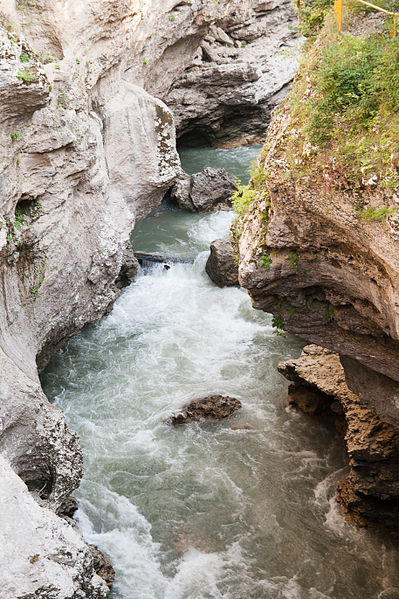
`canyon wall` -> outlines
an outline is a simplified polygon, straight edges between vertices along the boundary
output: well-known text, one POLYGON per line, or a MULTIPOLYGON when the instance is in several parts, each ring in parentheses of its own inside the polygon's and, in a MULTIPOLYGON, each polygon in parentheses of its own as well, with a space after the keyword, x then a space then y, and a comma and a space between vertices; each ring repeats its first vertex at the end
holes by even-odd
MULTIPOLYGON (((382 163, 374 151, 384 144, 384 132, 368 131, 365 125, 352 130, 342 114, 330 125, 334 135, 322 143, 312 142, 310 131, 316 137, 320 132, 309 117, 310 109, 322 95, 317 72, 329 43, 341 44, 332 14, 319 42, 323 50, 310 49, 308 62, 299 75, 292 95, 278 112, 269 128, 267 141, 259 161, 258 182, 251 183, 255 199, 239 220, 233 233, 240 256, 240 283, 249 290, 254 306, 273 314, 276 331, 282 334, 283 329, 339 354, 348 387, 380 422, 399 428, 399 260, 397 162, 391 144, 382 163)), ((381 494, 395 509, 399 498, 397 486, 392 485, 391 491, 381 494)), ((351 493, 362 492, 353 476, 351 493)), ((368 32, 375 14, 365 20, 364 30, 368 32)), ((375 509, 383 509, 375 492, 375 509)), ((397 468, 396 459, 391 464, 395 478, 397 468)))
POLYGON ((2 291, 0 301, 0 447, 2 454, 2 529, 11 543, 15 531, 15 548, 0 558, 4 575, 0 597, 105 597, 108 588, 93 571, 93 558, 76 530, 52 512, 63 513, 65 499, 78 486, 82 472, 82 458, 77 435, 66 426, 61 410, 49 404, 42 391, 38 375, 52 353, 80 329, 104 316, 136 270, 129 239, 135 223, 158 205, 181 171, 176 148, 176 121, 178 135, 210 129, 206 139, 244 138, 246 114, 253 115, 250 138, 261 136, 271 109, 280 99, 295 70, 295 60, 279 53, 281 47, 296 45, 288 26, 293 17, 286 2, 233 1, 163 2, 159 0, 94 2, 35 0, 1 1, 0 6, 0 278, 2 291), (31 500, 24 483, 36 501, 31 500))

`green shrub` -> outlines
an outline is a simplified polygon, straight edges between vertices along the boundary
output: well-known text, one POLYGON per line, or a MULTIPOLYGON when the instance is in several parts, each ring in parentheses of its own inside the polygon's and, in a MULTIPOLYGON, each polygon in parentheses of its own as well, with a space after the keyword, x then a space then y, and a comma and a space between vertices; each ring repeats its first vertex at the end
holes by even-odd
POLYGON ((14 140, 18 140, 20 138, 21 134, 19 131, 12 131, 10 134, 11 139, 14 140))
POLYGON ((394 207, 389 208, 387 207, 383 207, 379 209, 374 209, 370 207, 359 211, 358 215, 360 219, 378 221, 391 216, 398 210, 394 207))
POLYGON ((299 25, 299 29, 302 35, 306 37, 311 38, 317 35, 323 24, 325 15, 328 10, 332 5, 334 0, 296 0, 296 10, 298 15, 299 25))
POLYGON ((27 54, 23 53, 20 56, 20 62, 26 63, 30 61, 29 56, 27 54))
POLYGON ((376 70, 382 56, 381 41, 373 38, 359 38, 346 35, 341 38, 340 44, 335 44, 323 52, 315 77, 318 93, 312 104, 314 110, 312 119, 309 127, 310 139, 313 143, 322 144, 328 140, 334 133, 333 122, 334 115, 341 114, 350 109, 352 119, 365 126, 376 113, 379 101, 379 83, 376 77, 376 70))
POLYGON ((261 267, 267 269, 265 270, 269 270, 271 265, 272 265, 272 259, 271 255, 267 252, 265 252, 262 256, 260 260, 260 265, 261 267))
POLYGON ((236 178, 235 181, 236 181, 237 191, 234 192, 232 196, 232 200, 235 213, 239 216, 241 216, 247 212, 251 204, 255 200, 256 194, 256 189, 251 189, 249 185, 242 185, 239 179, 236 178))
POLYGON ((32 68, 28 67, 25 67, 22 71, 18 71, 17 76, 18 78, 28 84, 32 83, 37 81, 37 77, 35 73, 32 68))

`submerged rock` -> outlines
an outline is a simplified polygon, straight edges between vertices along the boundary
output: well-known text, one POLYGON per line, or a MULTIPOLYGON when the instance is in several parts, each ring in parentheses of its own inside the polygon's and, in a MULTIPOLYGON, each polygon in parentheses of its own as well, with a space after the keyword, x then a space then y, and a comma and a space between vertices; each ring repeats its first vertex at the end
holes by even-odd
POLYGON ((211 252, 206 264, 205 269, 208 275, 213 282, 220 287, 238 285, 238 266, 236 262, 234 249, 228 238, 218 239, 212 242, 210 248, 211 252))
POLYGON ((165 421, 169 424, 178 425, 193 422, 202 422, 208 420, 219 420, 227 417, 242 407, 241 401, 231 397, 219 395, 211 395, 204 398, 196 400, 184 406, 179 414, 172 416, 165 421))
POLYGON ((206 212, 211 211, 216 208, 229 209, 231 206, 231 197, 236 189, 235 180, 224 168, 217 168, 207 167, 203 171, 190 175, 183 173, 173 187, 171 191, 171 197, 177 204, 181 208, 193 212, 206 212))

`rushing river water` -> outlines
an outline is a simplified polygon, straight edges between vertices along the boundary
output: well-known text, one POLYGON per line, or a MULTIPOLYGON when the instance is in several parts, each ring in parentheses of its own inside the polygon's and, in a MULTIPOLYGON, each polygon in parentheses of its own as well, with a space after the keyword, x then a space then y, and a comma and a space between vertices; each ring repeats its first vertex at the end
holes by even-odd
MULTIPOLYGON (((225 212, 197 216, 164 207, 137 226, 132 240, 136 250, 194 259, 193 263, 174 263, 168 271, 161 266, 140 270, 136 282, 124 291, 110 315, 97 325, 86 328, 53 357, 42 378, 46 395, 64 410, 68 422, 79 434, 84 454, 85 474, 77 494, 80 504, 78 519, 86 539, 97 545, 111 557, 117 573, 112 599, 398 599, 395 551, 367 532, 346 525, 334 500, 336 484, 345 474, 345 458, 341 440, 329 428, 285 406, 287 384, 275 370, 279 361, 300 354, 301 343, 291 337, 284 339, 274 336, 269 315, 252 310, 248 294, 239 288, 218 289, 203 272, 211 240, 226 235, 233 215, 225 212), (173 428, 162 421, 188 401, 213 393, 229 394, 242 400, 243 409, 225 421, 173 428)), ((258 148, 237 150, 189 151, 183 156, 183 166, 192 171, 215 162, 215 154, 240 178, 258 148)))

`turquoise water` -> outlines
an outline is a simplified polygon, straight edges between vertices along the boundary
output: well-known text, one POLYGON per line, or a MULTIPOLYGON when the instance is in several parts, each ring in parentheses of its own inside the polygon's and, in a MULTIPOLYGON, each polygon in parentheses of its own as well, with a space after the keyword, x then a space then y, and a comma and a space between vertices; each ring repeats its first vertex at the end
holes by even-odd
POLYGON ((291 337, 284 339, 274 336, 270 316, 253 310, 247 292, 238 288, 218 289, 204 273, 210 240, 226 235, 233 216, 228 211, 198 216, 165 208, 139 224, 132 239, 135 250, 193 258, 193 264, 172 264, 168 271, 161 266, 140 270, 136 282, 124 291, 110 315, 98 324, 86 328, 55 355, 41 378, 48 397, 64 410, 68 423, 79 433, 84 454, 85 473, 77 495, 80 505, 78 519, 85 538, 110 555, 117 573, 112 599, 388 599, 399 598, 395 551, 380 539, 363 530, 354 529, 344 522, 334 498, 336 484, 346 473, 342 440, 325 426, 285 406, 287 384, 275 368, 280 360, 299 355, 302 343, 291 337), (229 394, 242 400, 243 408, 225 421, 172 428, 163 421, 188 401, 213 393, 229 394))
POLYGON ((185 171, 190 174, 200 171, 209 166, 216 168, 224 168, 231 174, 237 177, 245 184, 249 182, 249 170, 251 163, 257 159, 262 147, 261 145, 250 145, 238 148, 222 149, 196 148, 186 148, 180 152, 182 166, 185 171))

